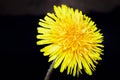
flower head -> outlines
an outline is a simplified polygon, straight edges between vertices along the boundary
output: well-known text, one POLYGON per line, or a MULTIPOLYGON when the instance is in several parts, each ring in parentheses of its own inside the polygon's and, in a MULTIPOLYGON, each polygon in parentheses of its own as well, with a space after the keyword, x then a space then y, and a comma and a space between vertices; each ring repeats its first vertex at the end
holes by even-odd
POLYGON ((46 13, 48 14, 44 17, 44 21, 43 19, 40 19, 39 25, 42 26, 37 28, 39 34, 37 35, 37 39, 41 39, 38 41, 37 40, 37 45, 39 45, 50 44, 39 51, 44 52, 44 56, 49 56, 49 62, 54 60, 54 68, 61 66, 60 68, 60 72, 63 72, 66 68, 67 70, 67 74, 72 74, 73 76, 78 75, 83 72, 81 71, 84 67, 85 72, 90 75, 92 75, 92 71, 94 71, 96 67, 95 64, 99 63, 96 61, 101 60, 101 59, 100 55, 104 53, 102 53, 103 49, 101 48, 105 47, 101 44, 103 41, 103 36, 100 32, 100 31, 96 26, 94 22, 90 18, 85 15, 82 14, 82 11, 80 11, 77 9, 73 10, 75 9, 66 6, 66 5, 63 5, 59 6, 54 6, 54 13, 46 13))

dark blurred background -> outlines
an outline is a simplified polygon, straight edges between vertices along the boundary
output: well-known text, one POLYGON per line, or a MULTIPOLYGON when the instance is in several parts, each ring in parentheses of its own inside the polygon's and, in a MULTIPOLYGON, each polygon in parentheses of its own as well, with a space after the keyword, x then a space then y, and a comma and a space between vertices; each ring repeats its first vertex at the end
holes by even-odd
POLYGON ((37 29, 39 19, 41 18, 43 19, 47 12, 52 12, 53 10, 53 5, 60 5, 64 3, 65 4, 74 8, 77 8, 81 10, 87 15, 93 19, 96 23, 98 28, 100 28, 102 33, 104 34, 104 40, 103 44, 105 45, 104 52, 104 56, 102 56, 103 60, 98 62, 101 63, 97 65, 96 72, 94 72, 92 76, 89 76, 84 73, 78 78, 66 75, 66 70, 62 75, 59 71, 59 68, 54 70, 53 72, 50 80, 109 80, 107 79, 114 80, 118 80, 120 79, 119 75, 120 69, 119 55, 120 57, 119 45, 120 37, 119 39, 120 25, 120 0, 68 0, 18 0, 0 0, 0 80, 30 80, 44 80, 45 75, 51 63, 47 63, 48 57, 43 57, 42 53, 38 52, 40 51, 38 50, 44 46, 36 46, 36 41, 37 41, 36 37, 37 33, 36 27, 37 29))

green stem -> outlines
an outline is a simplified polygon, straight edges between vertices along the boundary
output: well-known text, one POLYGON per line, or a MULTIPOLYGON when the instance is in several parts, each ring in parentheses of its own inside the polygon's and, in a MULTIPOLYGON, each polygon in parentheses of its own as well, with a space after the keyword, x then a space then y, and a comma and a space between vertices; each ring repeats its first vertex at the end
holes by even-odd
POLYGON ((53 67, 54 61, 53 61, 48 70, 44 79, 45 80, 50 80, 50 77, 53 70, 53 67))

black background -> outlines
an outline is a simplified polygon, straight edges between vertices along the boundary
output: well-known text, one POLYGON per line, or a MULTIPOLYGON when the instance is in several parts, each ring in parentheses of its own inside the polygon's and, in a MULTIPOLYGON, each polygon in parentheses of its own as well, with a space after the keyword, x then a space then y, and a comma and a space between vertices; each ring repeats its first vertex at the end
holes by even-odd
MULTIPOLYGON (((36 29, 38 25, 38 22, 40 18, 44 18, 45 15, 28 15, 24 14, 26 15, 1 15, 0 18, 0 68, 0 80, 9 80, 7 79, 16 80, 44 80, 45 75, 50 65, 51 64, 47 62, 48 58, 49 57, 44 57, 38 50, 44 46, 37 46, 36 44, 37 38, 36 40, 37 31, 36 29)), ((101 31, 104 35, 104 41, 103 43, 105 47, 104 50, 104 56, 102 56, 103 60, 98 62, 100 63, 97 65, 96 72, 94 72, 92 76, 89 76, 84 73, 77 78, 76 77, 68 76, 66 74, 66 70, 65 72, 61 74, 59 71, 59 68, 55 69, 52 74, 50 80, 109 80, 107 79, 114 80, 118 80, 120 79, 119 75, 120 69, 120 61, 119 63, 120 57, 119 59, 120 53, 119 49, 120 33, 120 6, 116 6, 112 11, 105 13, 100 12, 90 11, 87 15, 91 17, 93 21, 95 21, 97 25, 97 27, 101 29, 101 31)))

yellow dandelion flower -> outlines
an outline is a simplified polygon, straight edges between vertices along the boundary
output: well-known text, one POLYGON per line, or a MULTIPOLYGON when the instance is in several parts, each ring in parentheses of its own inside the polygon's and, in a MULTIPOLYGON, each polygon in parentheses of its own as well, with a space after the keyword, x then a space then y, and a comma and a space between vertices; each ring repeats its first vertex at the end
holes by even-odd
POLYGON ((62 72, 65 70, 67 70, 67 74, 71 74, 74 76, 79 76, 80 72, 82 75, 82 71, 81 71, 83 68, 88 75, 92 75, 92 71, 95 71, 96 66, 94 65, 98 63, 98 62, 96 61, 101 60, 100 54, 101 56, 103 49, 104 46, 101 44, 103 41, 103 36, 99 29, 96 26, 94 22, 90 18, 85 15, 82 14, 82 11, 80 11, 77 9, 73 10, 75 9, 69 7, 65 5, 60 5, 62 6, 54 6, 54 13, 46 13, 48 14, 44 17, 44 21, 43 19, 40 19, 39 25, 42 26, 37 28, 39 34, 37 35, 37 39, 41 39, 38 41, 37 40, 37 45, 39 45, 50 44, 39 51, 44 52, 44 56, 49 56, 49 58, 48 62, 53 61, 54 61, 54 66, 52 67, 56 68, 60 66, 60 72, 62 72))

